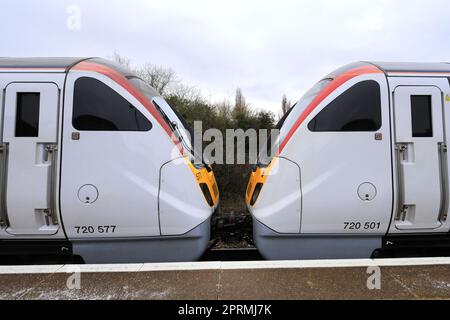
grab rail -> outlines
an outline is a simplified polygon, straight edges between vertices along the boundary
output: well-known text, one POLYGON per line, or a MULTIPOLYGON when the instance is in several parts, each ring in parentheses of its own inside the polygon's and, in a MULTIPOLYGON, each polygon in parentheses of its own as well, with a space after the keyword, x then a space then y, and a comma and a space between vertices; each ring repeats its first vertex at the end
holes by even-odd
POLYGON ((402 162, 402 157, 403 153, 407 151, 407 144, 396 144, 395 149, 397 168, 397 188, 398 192, 397 207, 397 211, 395 217, 395 221, 405 221, 406 208, 404 204, 404 178, 402 162))
POLYGON ((444 222, 447 220, 447 210, 448 202, 447 198, 448 188, 448 181, 447 176, 448 178, 447 157, 447 145, 444 143, 439 143, 438 146, 439 157, 439 161, 441 189, 441 200, 439 212, 439 220, 437 221, 444 222))
POLYGON ((8 154, 8 145, 3 143, 4 144, 0 144, 0 228, 5 228, 9 226, 9 222, 7 213, 6 204, 6 178, 7 174, 8 154))
POLYGON ((47 215, 51 220, 53 225, 58 225, 58 221, 56 211, 56 181, 57 171, 56 173, 57 168, 56 164, 57 160, 57 151, 58 149, 56 144, 47 144, 44 149, 48 152, 51 163, 50 171, 49 184, 49 208, 45 210, 47 215))

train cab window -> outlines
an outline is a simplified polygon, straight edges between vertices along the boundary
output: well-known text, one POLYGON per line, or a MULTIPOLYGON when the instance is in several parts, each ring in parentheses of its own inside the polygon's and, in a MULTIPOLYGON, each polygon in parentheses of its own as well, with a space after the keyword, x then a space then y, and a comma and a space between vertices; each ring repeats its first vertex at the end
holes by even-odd
POLYGON ((75 129, 89 131, 147 131, 151 129, 152 125, 150 121, 138 110, 123 97, 111 88, 97 79, 86 77, 82 77, 75 81, 73 108, 73 115, 72 122, 75 129))
POLYGON ((412 129, 412 133, 413 137, 432 137, 433 135, 432 125, 431 102, 431 95, 411 95, 411 111, 412 129))
POLYGON ((33 93, 17 92, 17 98, 15 132, 15 137, 38 137, 39 125, 40 98, 40 93, 33 93))
POLYGON ((316 116, 308 125, 309 130, 316 132, 359 132, 376 131, 380 129, 381 125, 381 107, 380 86, 376 81, 368 80, 356 84, 343 93, 339 96, 322 110, 316 116))

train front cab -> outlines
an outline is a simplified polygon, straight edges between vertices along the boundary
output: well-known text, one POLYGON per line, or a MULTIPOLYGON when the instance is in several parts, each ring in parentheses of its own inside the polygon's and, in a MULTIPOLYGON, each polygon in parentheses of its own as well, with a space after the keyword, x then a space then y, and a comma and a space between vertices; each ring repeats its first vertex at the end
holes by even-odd
POLYGON ((276 144, 278 152, 272 159, 256 167, 251 176, 246 193, 247 205, 254 218, 254 240, 262 255, 268 259, 304 259, 369 258, 377 251, 401 244, 407 246, 437 236, 441 245, 449 242, 448 199, 448 158, 446 152, 446 123, 450 123, 450 91, 448 78, 450 71, 430 74, 422 71, 428 66, 420 66, 420 72, 397 71, 366 63, 359 63, 344 67, 322 80, 293 107, 284 121, 276 144))
POLYGON ((2 172, 5 177, 2 187, 2 225, 0 229, 1 243, 9 246, 27 242, 37 249, 40 243, 48 244, 64 243, 64 249, 90 263, 177 261, 194 261, 202 255, 210 240, 210 218, 217 205, 219 195, 213 172, 206 165, 194 165, 187 144, 163 118, 153 104, 153 99, 163 99, 136 77, 102 59, 87 59, 62 69, 53 68, 47 73, 45 68, 17 73, 1 73, 0 77, 5 89, 3 135, 2 172), (22 107, 37 111, 23 114, 22 107))

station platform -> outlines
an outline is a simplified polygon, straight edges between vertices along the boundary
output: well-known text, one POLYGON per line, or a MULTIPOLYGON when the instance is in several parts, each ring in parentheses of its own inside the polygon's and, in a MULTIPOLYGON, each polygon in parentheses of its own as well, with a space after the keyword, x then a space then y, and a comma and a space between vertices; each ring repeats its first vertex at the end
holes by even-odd
POLYGON ((205 299, 223 300, 308 299, 450 299, 450 258, 421 258, 413 259, 291 261, 225 262, 168 263, 148 264, 18 266, 0 266, 0 299, 186 299, 190 300, 205 299))

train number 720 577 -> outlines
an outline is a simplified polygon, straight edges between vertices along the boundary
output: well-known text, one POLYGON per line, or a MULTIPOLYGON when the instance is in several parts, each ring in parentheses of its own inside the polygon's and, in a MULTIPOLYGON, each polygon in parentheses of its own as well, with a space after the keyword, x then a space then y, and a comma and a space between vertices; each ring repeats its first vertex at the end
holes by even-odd
POLYGON ((74 227, 77 234, 89 234, 98 233, 103 234, 114 233, 116 229, 116 225, 107 225, 103 226, 76 226, 74 227))

